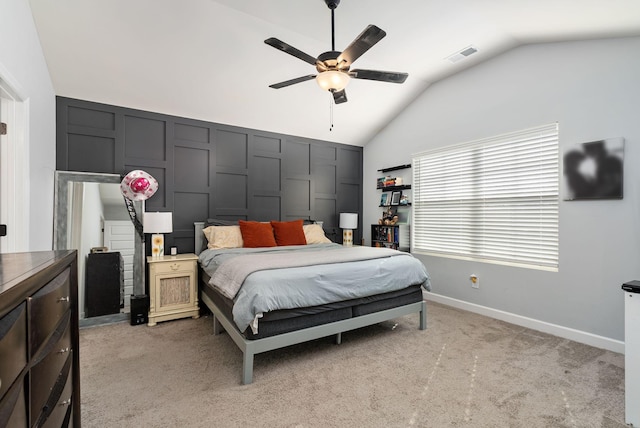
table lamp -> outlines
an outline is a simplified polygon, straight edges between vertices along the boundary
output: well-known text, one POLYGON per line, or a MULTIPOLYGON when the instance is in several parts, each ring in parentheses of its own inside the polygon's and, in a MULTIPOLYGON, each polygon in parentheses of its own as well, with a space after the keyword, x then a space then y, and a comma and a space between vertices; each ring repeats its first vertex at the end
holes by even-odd
POLYGON ((152 257, 160 257, 164 255, 164 233, 172 233, 172 212, 144 212, 143 223, 144 233, 152 234, 151 239, 151 249, 152 257))
POLYGON ((343 230, 343 246, 353 246, 353 230, 358 228, 358 213, 340 213, 340 220, 339 225, 343 230))

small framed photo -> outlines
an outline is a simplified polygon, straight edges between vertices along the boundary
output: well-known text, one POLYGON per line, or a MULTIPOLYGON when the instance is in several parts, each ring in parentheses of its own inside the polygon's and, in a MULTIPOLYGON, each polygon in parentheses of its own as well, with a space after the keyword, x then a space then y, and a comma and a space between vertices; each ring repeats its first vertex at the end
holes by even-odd
POLYGON ((389 201, 389 194, 387 193, 382 193, 381 195, 380 206, 387 206, 389 201))
POLYGON ((392 192, 390 205, 395 206, 399 205, 400 200, 402 195, 402 192, 400 191, 395 191, 393 192, 392 192))

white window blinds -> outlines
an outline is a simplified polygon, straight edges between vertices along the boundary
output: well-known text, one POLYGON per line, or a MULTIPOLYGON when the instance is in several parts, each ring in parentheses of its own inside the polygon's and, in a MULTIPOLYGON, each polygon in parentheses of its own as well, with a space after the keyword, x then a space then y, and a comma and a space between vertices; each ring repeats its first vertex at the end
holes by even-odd
POLYGON ((413 206, 412 251, 477 260, 552 269, 558 268, 558 196, 559 180, 558 151, 558 127, 556 123, 457 146, 416 154, 413 158, 413 206))

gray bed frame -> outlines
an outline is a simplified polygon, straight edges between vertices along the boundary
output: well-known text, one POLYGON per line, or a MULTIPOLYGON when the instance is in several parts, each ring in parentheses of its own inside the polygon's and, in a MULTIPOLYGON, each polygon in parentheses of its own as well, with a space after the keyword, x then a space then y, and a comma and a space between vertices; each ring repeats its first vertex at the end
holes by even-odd
MULTIPOLYGON (((233 321, 228 319, 220 309, 205 293, 201 293, 200 299, 211 311, 213 315, 213 334, 220 334, 225 330, 242 352, 243 356, 242 384, 252 384, 254 355, 261 353, 312 340, 334 335, 336 344, 341 344, 341 333, 371 325, 413 313, 419 313, 419 330, 425 330, 427 326, 425 300, 369 314, 325 324, 264 338, 252 340, 246 339, 238 329, 233 321)), ((205 222, 195 222, 195 250, 198 254, 204 245, 204 236, 202 232, 205 222)))

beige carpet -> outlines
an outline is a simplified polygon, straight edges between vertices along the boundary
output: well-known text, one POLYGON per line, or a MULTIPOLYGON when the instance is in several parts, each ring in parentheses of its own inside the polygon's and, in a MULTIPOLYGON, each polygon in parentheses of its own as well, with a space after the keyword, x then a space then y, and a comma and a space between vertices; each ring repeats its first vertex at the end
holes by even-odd
POLYGON ((329 338, 257 355, 255 360, 253 385, 240 385, 241 353, 227 335, 212 336, 211 317, 163 322, 154 327, 130 325, 126 323, 81 329, 80 339, 82 423, 84 427, 463 427, 624 427, 624 356, 434 303, 428 303, 428 330, 418 331, 418 316, 413 315, 344 334, 342 345, 337 345, 329 338))

